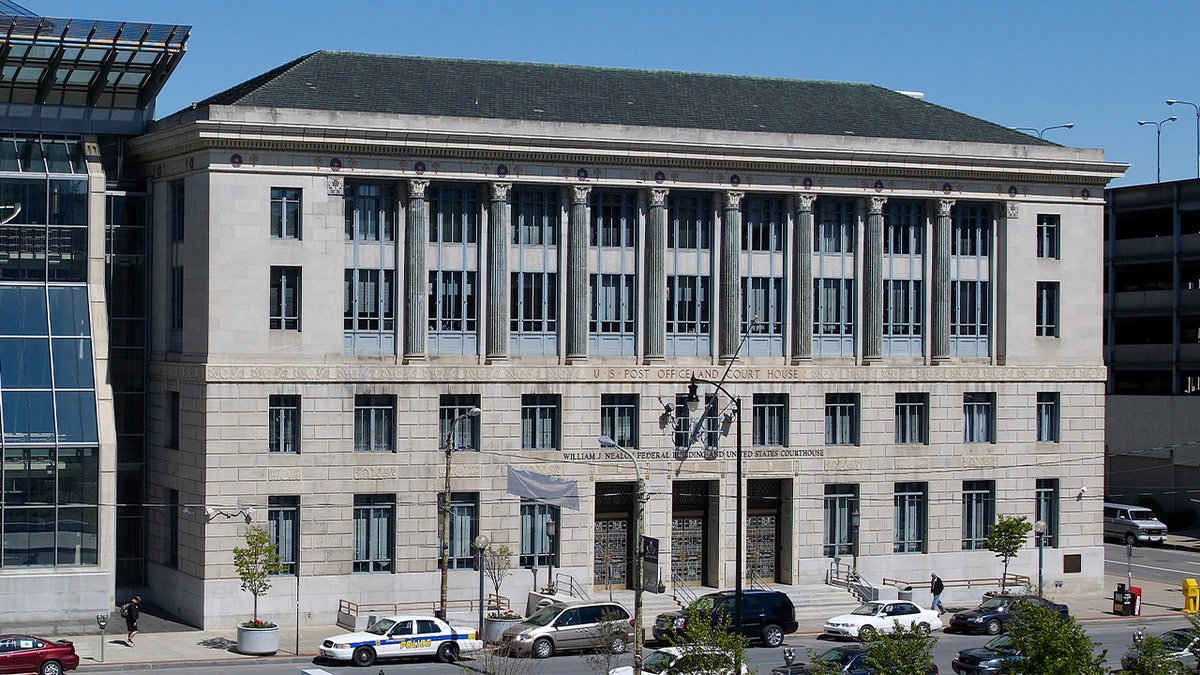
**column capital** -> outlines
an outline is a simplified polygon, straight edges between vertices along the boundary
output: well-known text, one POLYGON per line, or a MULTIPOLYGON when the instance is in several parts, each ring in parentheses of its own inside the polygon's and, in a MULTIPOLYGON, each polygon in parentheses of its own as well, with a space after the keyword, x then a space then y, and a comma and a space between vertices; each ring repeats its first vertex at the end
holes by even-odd
POLYGON ((881 197, 873 196, 869 198, 869 213, 881 213, 884 206, 889 198, 885 197, 881 197))
POLYGON ((650 188, 650 207, 665 207, 665 202, 670 190, 666 188, 650 188))
POLYGON ((586 203, 590 195, 592 188, 591 186, 584 186, 576 185, 572 187, 572 204, 579 204, 586 203))
POLYGON ((740 208, 742 197, 743 199, 745 193, 741 191, 726 191, 724 194, 724 204, 726 209, 733 209, 740 208))
POLYGON ((413 179, 408 181, 409 199, 425 199, 425 191, 429 184, 429 180, 425 179, 413 179))
POLYGON ((957 201, 953 199, 939 199, 937 202, 937 216, 949 216, 952 208, 957 201))
POLYGON ((506 182, 495 182, 490 183, 491 197, 492 201, 503 201, 507 200, 510 191, 512 187, 512 183, 506 182))
POLYGON ((813 210, 813 206, 816 199, 816 195, 808 194, 797 195, 797 210, 803 212, 810 212, 813 210))

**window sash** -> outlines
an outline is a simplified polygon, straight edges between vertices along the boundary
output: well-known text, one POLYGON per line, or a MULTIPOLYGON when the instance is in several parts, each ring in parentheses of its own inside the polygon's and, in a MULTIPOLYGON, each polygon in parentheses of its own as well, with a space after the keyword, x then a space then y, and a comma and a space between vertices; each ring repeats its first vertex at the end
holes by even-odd
POLYGON ((428 302, 429 330, 436 333, 473 333, 477 331, 478 292, 476 271, 429 271, 429 293, 428 302))
POLYGON ((395 331, 395 274, 393 270, 364 269, 346 269, 344 281, 344 329, 364 332, 395 331))
POLYGON ((637 238, 636 224, 637 220, 637 211, 635 195, 629 192, 607 191, 593 190, 591 204, 590 243, 591 247, 612 248, 632 248, 636 246, 637 238))
POLYGON ((986 337, 990 332, 990 296, 989 281, 953 281, 951 301, 951 332, 953 336, 969 337, 973 336, 986 337))
POLYGON ((394 201, 391 188, 380 184, 348 183, 345 189, 346 194, 345 217, 345 240, 350 241, 375 242, 391 242, 395 240, 394 222, 395 224, 394 201))
POLYGON ((815 219, 813 250, 821 254, 844 253, 853 253, 855 241, 855 212, 853 202, 846 200, 826 200, 818 199, 815 203, 815 219))
POLYGON ((986 548, 986 541, 990 529, 994 521, 994 483, 990 481, 965 481, 963 485, 962 510, 962 523, 963 531, 962 550, 982 550, 986 548))
POLYGON ((592 274, 590 278, 591 284, 591 312, 590 331, 595 334, 634 334, 635 328, 636 275, 631 274, 592 274))
POLYGON ((785 447, 789 446, 788 431, 788 394, 753 394, 753 429, 752 442, 754 446, 769 447, 785 447))
POLYGON ((1060 216, 1053 214, 1039 214, 1037 218, 1037 257, 1045 259, 1060 259, 1060 216))
POLYGON ((784 251, 786 221, 785 217, 783 199, 773 195, 751 195, 746 198, 746 214, 742 230, 742 240, 741 247, 743 251, 764 252, 780 252, 784 251))
POLYGON ((556 394, 524 394, 522 398, 522 449, 556 449, 559 445, 560 396, 556 394))
POLYGON ((826 558, 853 554, 853 513, 858 510, 857 485, 826 485, 823 510, 824 522, 824 542, 823 553, 826 558))
POLYGON ((1059 282, 1037 282, 1036 335, 1044 337, 1059 337, 1059 282))
POLYGON ((428 243, 475 244, 478 240, 480 210, 478 192, 474 187, 430 186, 426 191, 426 199, 429 211, 428 243))
POLYGON ((548 189, 513 188, 510 193, 513 228, 513 244, 524 246, 542 246, 553 247, 558 245, 559 232, 561 228, 561 209, 557 189, 548 189))
POLYGON ((708 335, 711 331, 711 305, 710 276, 667 276, 667 316, 666 333, 677 335, 708 335))
POLYGON ((952 207, 952 220, 951 254, 957 256, 990 257, 991 239, 991 217, 990 208, 986 205, 958 203, 952 207))
POLYGON ((888 336, 922 336, 924 317, 924 300, 923 283, 919 280, 897 279, 885 279, 883 283, 884 301, 883 335, 888 336))
POLYGON ((547 522, 552 520, 556 523, 561 523, 561 509, 555 506, 522 499, 520 509, 520 528, 521 536, 519 566, 546 567, 552 564, 558 566, 558 552, 553 550, 547 522))
POLYGON ((710 250, 712 245, 713 219, 713 212, 710 195, 705 194, 673 193, 668 194, 667 209, 667 248, 680 249, 710 250))
POLYGON ((854 394, 826 394, 825 403, 825 445, 858 445, 858 396, 854 394))
POLYGON ((854 336, 854 279, 819 278, 814 280, 814 335, 847 336, 854 336))
MULTIPOLYGON (((1058 548, 1059 512, 1059 479, 1037 479, 1035 485, 1035 522, 1040 520, 1046 524, 1046 529, 1042 537, 1042 543, 1043 547, 1058 548)), ((1034 538, 1036 547, 1037 535, 1035 531, 1034 538)))
POLYGON ((271 237, 275 239, 300 239, 301 207, 301 188, 271 188, 271 211, 270 215, 271 225, 271 237))
POLYGON ((478 534, 478 518, 479 514, 478 497, 477 493, 453 493, 450 506, 449 569, 474 569, 476 565, 476 557, 472 542, 478 534))
POLYGON ((395 397, 387 395, 357 395, 355 402, 355 452, 394 452, 395 434, 395 397))
POLYGON ((985 393, 965 393, 963 400, 963 443, 995 443, 995 399, 993 394, 985 393))
POLYGON ((452 440, 454 447, 450 450, 479 450, 480 420, 478 416, 472 417, 467 414, 471 409, 479 407, 480 399, 478 395, 470 394, 446 394, 439 397, 439 448, 444 449, 448 440, 452 440), (453 439, 449 438, 453 430, 453 439))
POLYGON ((928 397, 924 394, 895 394, 895 422, 896 426, 895 439, 896 444, 927 444, 928 432, 928 397))
POLYGON ((392 552, 394 548, 394 503, 387 503, 384 496, 371 496, 364 498, 356 496, 354 510, 354 551, 353 572, 388 572, 392 566, 392 552))
POLYGON ((299 558, 299 499, 295 497, 268 497, 268 531, 269 541, 275 545, 280 558, 280 562, 285 569, 277 574, 294 575, 299 558))
POLYGON ((1037 435, 1036 440, 1040 442, 1057 443, 1060 439, 1060 397, 1058 393, 1052 392, 1038 392, 1036 405, 1037 423, 1037 435))
POLYGON ((273 267, 271 269, 270 316, 270 329, 275 330, 299 330, 300 312, 300 294, 301 272, 300 268, 294 267, 273 267))
POLYGON ((557 332, 558 287, 558 275, 553 272, 513 272, 511 276, 510 300, 511 304, 510 330, 514 333, 543 334, 552 334, 557 332))
POLYGON ((921 204, 901 200, 897 201, 889 200, 885 206, 884 217, 884 226, 885 230, 883 245, 885 254, 896 255, 922 255, 924 250, 925 226, 923 208, 921 204))
POLYGON ((897 483, 895 487, 894 504, 894 553, 919 553, 925 551, 926 514, 927 506, 927 483, 897 483))
POLYGON ((299 452, 300 411, 300 397, 296 395, 270 395, 269 400, 269 453, 288 453, 293 454, 299 452))
POLYGON ((748 326, 751 320, 755 320, 758 334, 775 335, 783 335, 785 305, 783 295, 784 284, 782 277, 742 277, 741 282, 742 316, 742 326, 748 326))
POLYGON ((602 394, 601 399, 601 434, 611 438, 619 445, 627 449, 632 449, 638 447, 637 427, 638 419, 638 402, 636 394, 602 394))

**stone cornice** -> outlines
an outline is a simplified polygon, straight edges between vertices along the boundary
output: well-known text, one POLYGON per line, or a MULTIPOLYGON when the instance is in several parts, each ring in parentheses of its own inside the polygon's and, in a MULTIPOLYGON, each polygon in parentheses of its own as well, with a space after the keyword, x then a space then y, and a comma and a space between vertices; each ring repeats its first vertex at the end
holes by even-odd
MULTIPOLYGON (((149 374, 156 379, 201 384, 268 383, 278 382, 301 383, 385 383, 408 384, 453 383, 522 383, 529 382, 596 383, 619 382, 674 384, 687 382, 693 374, 703 379, 718 379, 725 368, 716 366, 604 366, 592 364, 575 366, 538 366, 500 365, 476 366, 343 364, 339 365, 264 365, 242 364, 213 365, 152 362, 149 374)), ((732 386, 739 382, 774 383, 910 383, 914 385, 953 382, 1103 382, 1107 376, 1106 367, 1052 366, 995 366, 966 364, 925 367, 866 367, 810 365, 802 366, 755 365, 737 366, 730 370, 727 382, 732 386)))

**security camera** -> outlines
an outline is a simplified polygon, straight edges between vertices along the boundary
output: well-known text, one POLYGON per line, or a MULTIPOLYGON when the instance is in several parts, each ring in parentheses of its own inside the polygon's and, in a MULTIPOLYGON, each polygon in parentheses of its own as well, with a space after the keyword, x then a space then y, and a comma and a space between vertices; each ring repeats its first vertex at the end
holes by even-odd
POLYGON ((1085 493, 1087 492, 1087 488, 1088 487, 1084 486, 1079 489, 1080 493, 1085 493))
POLYGON ((206 516, 210 519, 216 515, 216 509, 211 507, 207 507, 205 511, 206 516))
POLYGON ((250 516, 254 515, 255 511, 256 510, 252 507, 247 507, 244 509, 245 515, 250 516))

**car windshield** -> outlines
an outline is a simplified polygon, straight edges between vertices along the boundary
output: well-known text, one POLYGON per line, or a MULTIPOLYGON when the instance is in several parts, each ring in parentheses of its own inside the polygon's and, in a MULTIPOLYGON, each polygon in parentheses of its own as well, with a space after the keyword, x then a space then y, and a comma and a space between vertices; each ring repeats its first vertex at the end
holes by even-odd
POLYGON ((1185 629, 1183 630, 1175 630, 1166 632, 1160 636, 1164 646, 1168 649, 1180 651, 1184 650, 1189 646, 1195 637, 1191 632, 1185 629))
POLYGON ((531 624, 538 626, 548 626, 558 615, 562 609, 561 607, 543 607, 535 612, 523 621, 524 623, 531 624))
POLYGON ((852 613, 854 615, 873 616, 879 613, 883 605, 880 603, 864 603, 854 610, 852 613))
POLYGON ((989 610, 1002 609, 1009 606, 1012 602, 1012 598, 1006 597, 993 597, 983 603, 979 607, 979 609, 989 610))
POLYGON ((1001 635, 985 643, 984 648, 988 649, 998 654, 1005 655, 1012 655, 1016 654, 1016 650, 1012 645, 1008 635, 1001 635))
POLYGON ((655 651, 644 658, 642 666, 643 672, 659 674, 658 673, 665 673, 670 666, 672 658, 669 654, 659 651, 655 651))
POLYGON ((833 664, 842 665, 848 655, 844 649, 835 647, 817 656, 814 660, 815 663, 826 664, 833 664))
POLYGON ((375 635, 386 635, 396 623, 394 620, 388 619, 381 619, 366 629, 366 632, 375 635))
POLYGON ((1143 509, 1131 509, 1128 514, 1132 520, 1145 521, 1156 520, 1156 518, 1152 511, 1143 509))

